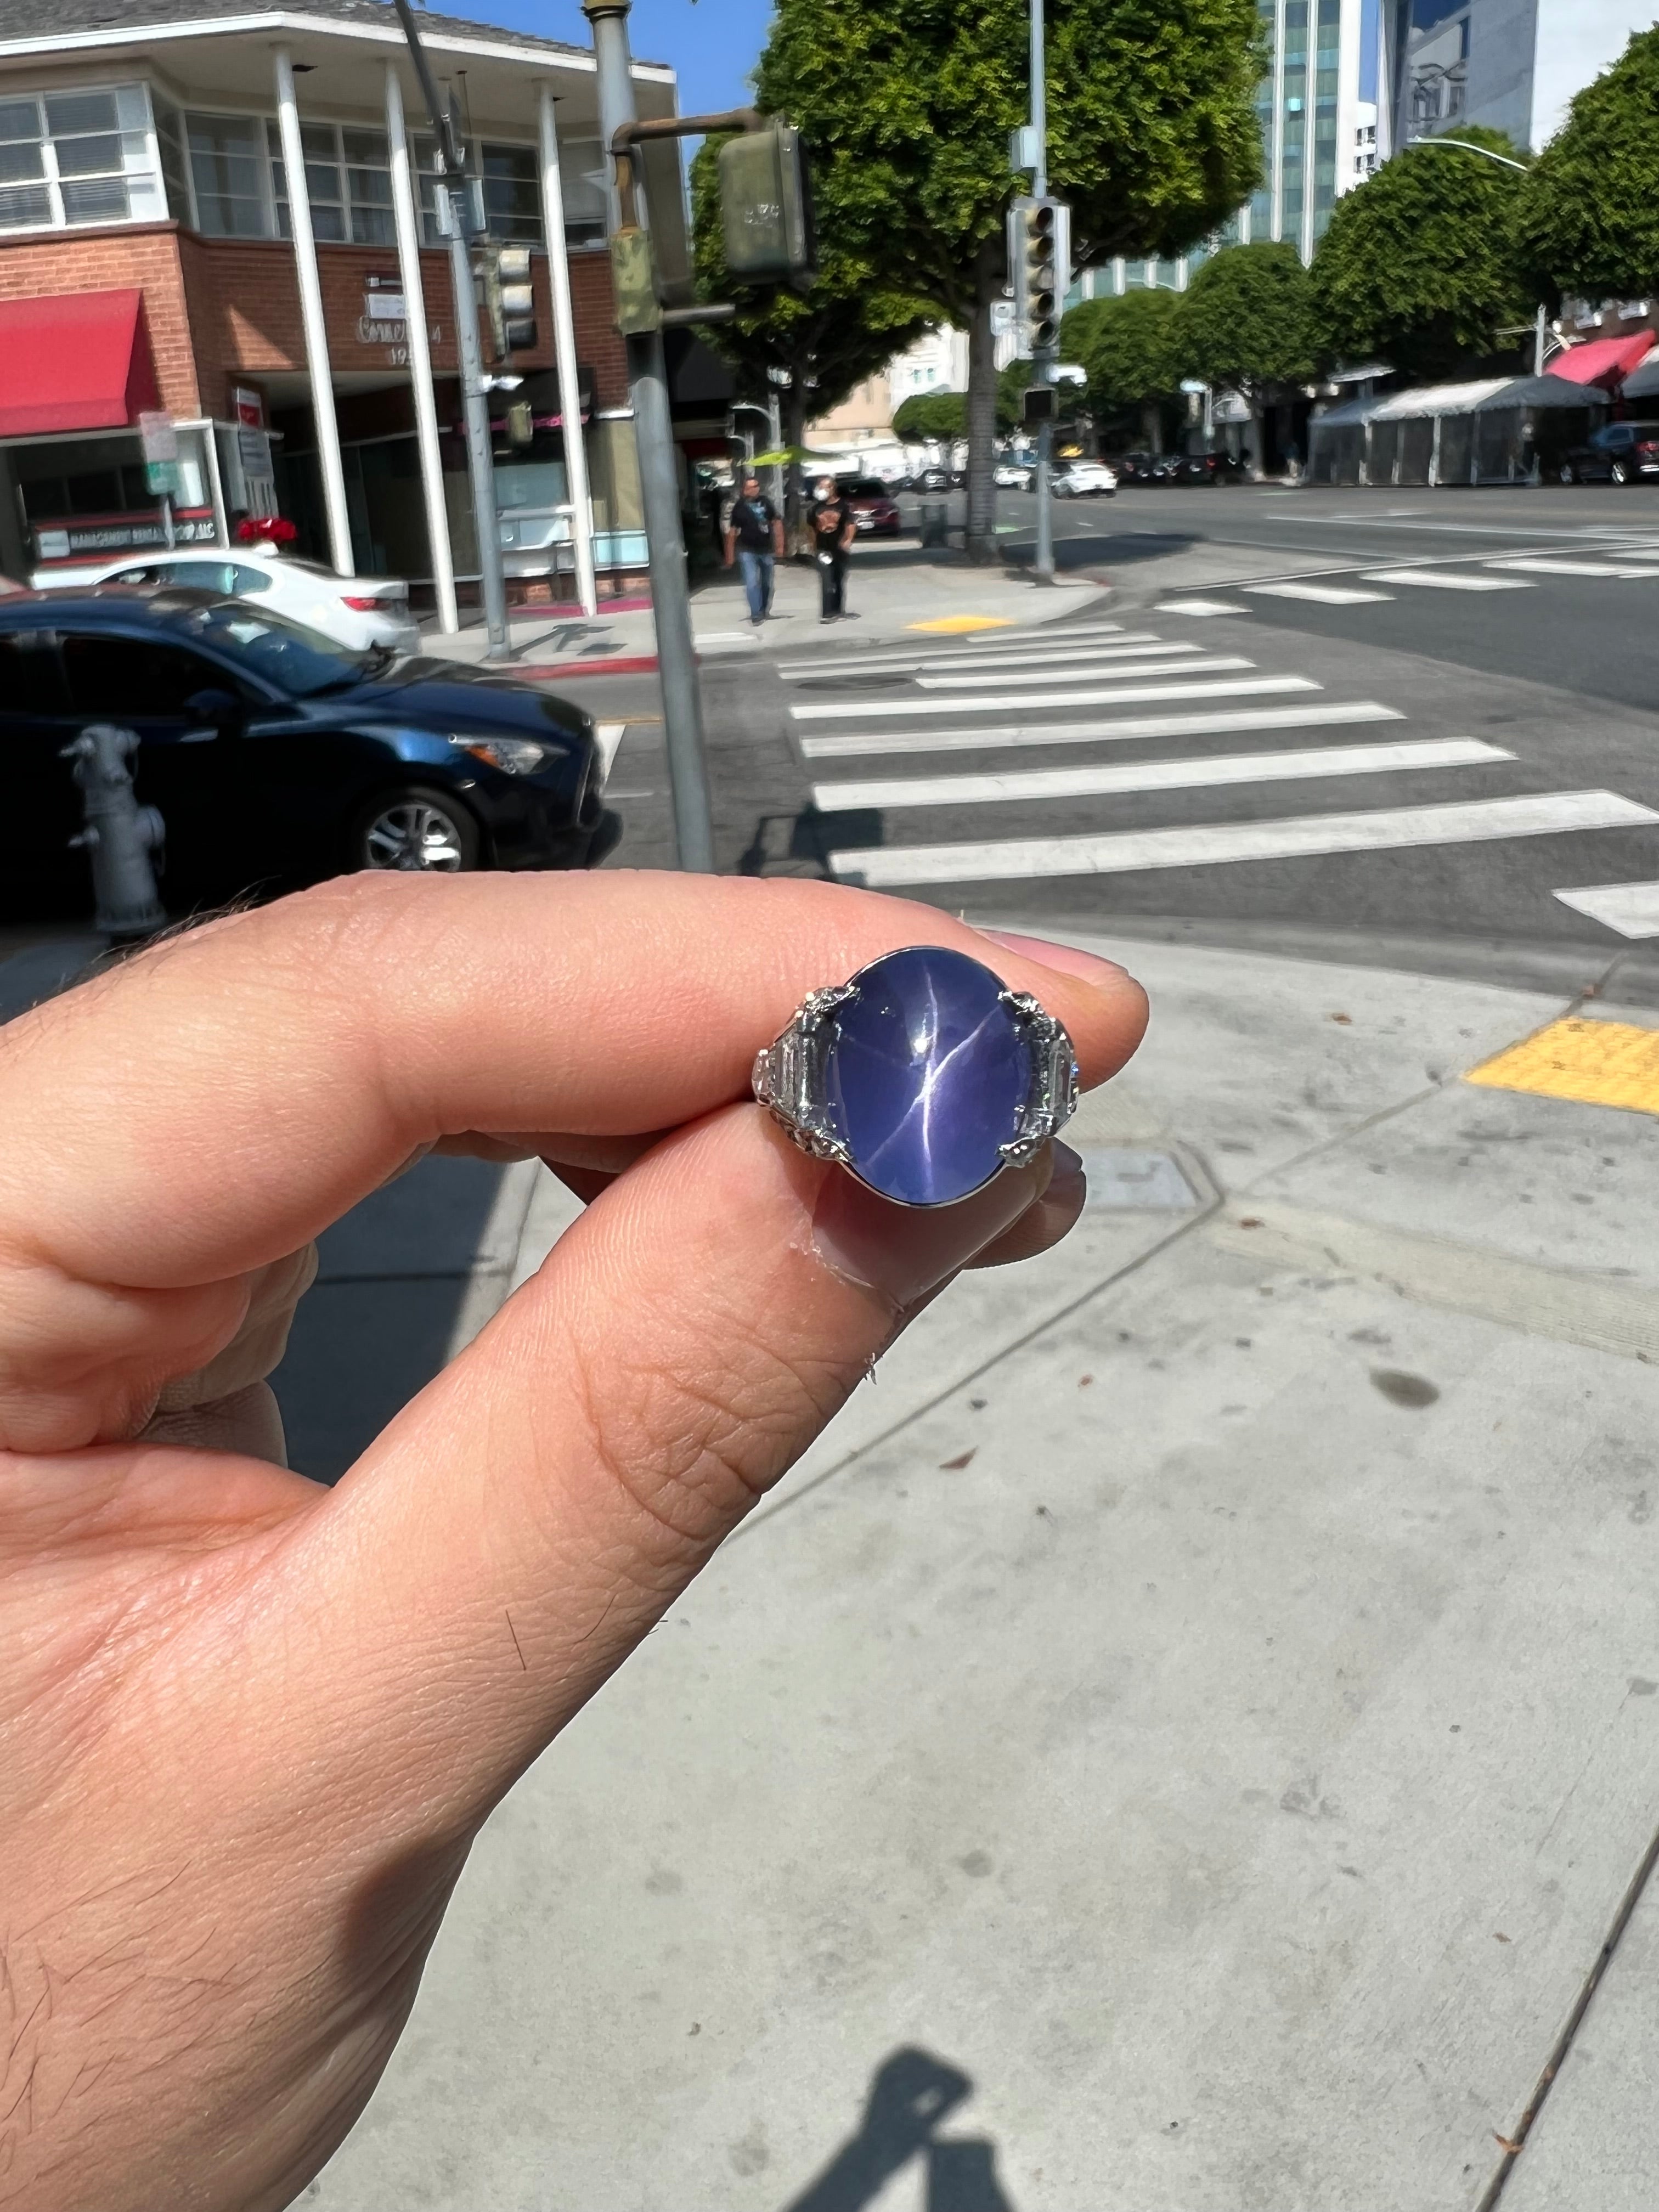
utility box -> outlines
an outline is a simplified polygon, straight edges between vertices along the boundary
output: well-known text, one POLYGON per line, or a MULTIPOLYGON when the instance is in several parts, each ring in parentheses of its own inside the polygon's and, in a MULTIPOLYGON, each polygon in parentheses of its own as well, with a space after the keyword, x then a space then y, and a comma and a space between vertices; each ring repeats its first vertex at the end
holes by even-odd
POLYGON ((637 228, 616 231, 609 240, 617 329, 624 336, 643 335, 661 328, 662 308, 658 295, 649 235, 645 230, 637 228))
POLYGON ((799 131, 788 125, 771 122, 765 129, 734 137, 720 149, 719 180, 725 261, 732 280, 747 284, 786 283, 805 290, 816 276, 816 242, 809 174, 799 131))

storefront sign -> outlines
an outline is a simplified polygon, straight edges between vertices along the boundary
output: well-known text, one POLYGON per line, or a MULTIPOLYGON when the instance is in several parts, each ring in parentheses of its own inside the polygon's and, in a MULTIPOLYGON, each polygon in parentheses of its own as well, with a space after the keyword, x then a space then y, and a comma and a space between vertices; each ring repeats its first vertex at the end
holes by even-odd
POLYGON ((264 424, 263 397, 256 389, 236 386, 234 394, 236 422, 238 459, 245 478, 268 482, 274 477, 270 437, 264 424))
MULTIPOLYGON (((364 313, 356 326, 359 343, 386 346, 389 366, 407 366, 409 362, 406 296, 401 276, 369 274, 365 277, 364 313)), ((441 328, 434 324, 428 336, 433 345, 441 343, 441 328)))
POLYGON ((177 499, 181 490, 178 436, 172 416, 164 411, 142 410, 138 419, 146 475, 146 487, 149 491, 177 499))
POLYGON ((161 512, 87 517, 45 521, 33 526, 37 561, 43 565, 178 544, 213 544, 216 536, 215 518, 211 507, 174 510, 170 536, 166 519, 161 512))

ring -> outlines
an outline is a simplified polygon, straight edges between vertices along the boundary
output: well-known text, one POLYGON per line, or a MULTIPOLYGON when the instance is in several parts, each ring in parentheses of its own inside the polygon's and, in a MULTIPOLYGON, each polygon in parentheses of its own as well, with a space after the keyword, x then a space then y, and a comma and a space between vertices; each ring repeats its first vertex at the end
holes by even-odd
POLYGON ((911 1207, 945 1206, 971 1196, 1005 1169, 1026 1165, 1076 1111, 1079 1073, 1069 1034, 1033 997, 1008 990, 992 970, 962 953, 935 946, 915 946, 882 956, 841 985, 811 993, 774 1043, 757 1054, 753 1092, 804 1152, 836 1163, 880 1196, 911 1207))

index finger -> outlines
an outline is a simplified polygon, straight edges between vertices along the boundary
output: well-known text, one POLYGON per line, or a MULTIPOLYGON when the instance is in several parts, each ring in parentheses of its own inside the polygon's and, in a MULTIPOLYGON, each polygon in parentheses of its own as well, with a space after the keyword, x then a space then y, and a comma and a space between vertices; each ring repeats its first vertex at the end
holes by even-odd
POLYGON ((348 878, 179 938, 9 1026, 0 1053, 0 1122, 9 1133, 0 1174, 0 1258, 39 1259, 77 1280, 173 1290, 264 1266, 317 1235, 420 1147, 464 1131, 624 1136, 673 1128, 746 1094, 752 1059, 813 988, 837 982, 883 952, 917 942, 956 946, 1037 997, 1071 1030, 1085 1085, 1102 1081, 1134 1049, 1146 1018, 1139 987, 1104 962, 1095 977, 1059 972, 933 909, 836 885, 607 872, 594 877, 348 878))

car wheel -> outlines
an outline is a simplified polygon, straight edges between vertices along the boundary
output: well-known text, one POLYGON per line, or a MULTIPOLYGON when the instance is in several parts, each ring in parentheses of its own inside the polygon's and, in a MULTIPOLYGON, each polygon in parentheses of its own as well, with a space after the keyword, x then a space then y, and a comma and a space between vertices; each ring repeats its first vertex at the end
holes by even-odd
POLYGON ((456 873, 475 871, 480 865, 481 838, 477 821, 461 805, 433 788, 412 786, 384 793, 359 813, 351 833, 349 864, 353 870, 392 870, 422 872, 456 873))
POLYGON ((1559 466, 1558 471, 1559 481, 1564 485, 1572 485, 1577 480, 1576 473, 1573 466, 1570 462, 1563 462, 1559 466))
POLYGON ((1616 459, 1611 465, 1609 472, 1610 480, 1614 486, 1623 487, 1628 483, 1628 473, 1626 464, 1616 459))

